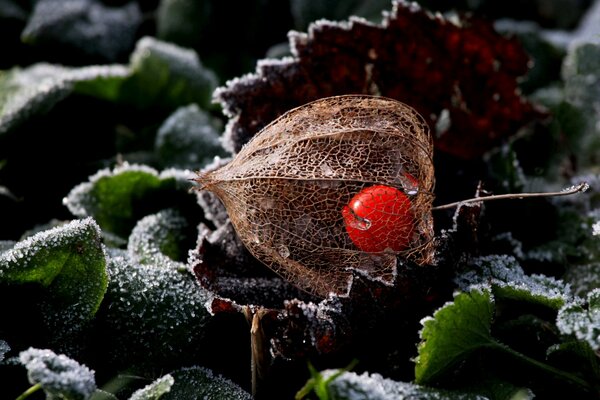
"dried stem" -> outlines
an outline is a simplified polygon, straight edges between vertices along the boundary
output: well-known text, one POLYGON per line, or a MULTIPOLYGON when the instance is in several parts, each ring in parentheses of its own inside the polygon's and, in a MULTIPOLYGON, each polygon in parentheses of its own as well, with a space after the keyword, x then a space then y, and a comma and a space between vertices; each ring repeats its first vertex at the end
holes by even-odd
POLYGON ((564 196, 584 192, 589 189, 589 184, 586 182, 582 182, 577 185, 566 188, 558 192, 548 192, 526 193, 514 193, 472 198, 439 206, 433 207, 432 210, 440 210, 453 208, 465 204, 477 202, 497 200, 508 199, 519 199, 537 197, 549 197, 564 196))

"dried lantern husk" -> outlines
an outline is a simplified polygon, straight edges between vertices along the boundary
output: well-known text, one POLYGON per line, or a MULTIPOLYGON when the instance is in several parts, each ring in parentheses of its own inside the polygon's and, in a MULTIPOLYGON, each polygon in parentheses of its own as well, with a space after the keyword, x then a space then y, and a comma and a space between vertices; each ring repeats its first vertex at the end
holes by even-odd
POLYGON ((433 262, 433 232, 431 209, 433 198, 434 172, 432 158, 433 145, 426 122, 414 109, 393 99, 361 95, 346 95, 320 99, 288 111, 265 127, 246 144, 230 163, 216 170, 198 174, 199 188, 212 191, 221 199, 241 240, 254 256, 288 281, 313 294, 324 297, 330 293, 347 294, 353 268, 387 284, 393 284, 399 256, 423 265, 433 262), (407 247, 400 251, 386 250, 373 253, 362 251, 349 237, 341 211, 358 192, 372 185, 386 185, 400 190, 408 196, 414 221, 407 247))

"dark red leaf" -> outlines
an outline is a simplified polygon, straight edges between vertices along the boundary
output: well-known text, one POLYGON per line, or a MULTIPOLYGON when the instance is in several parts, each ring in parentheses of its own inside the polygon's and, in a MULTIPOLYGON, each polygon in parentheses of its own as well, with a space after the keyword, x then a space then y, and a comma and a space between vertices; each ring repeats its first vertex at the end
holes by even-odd
POLYGON ((231 148, 236 151, 264 126, 289 109, 319 98, 350 93, 379 94, 399 100, 414 107, 425 117, 436 137, 435 142, 437 149, 462 158, 475 158, 500 143, 538 115, 538 111, 518 93, 517 79, 528 71, 530 60, 517 41, 499 35, 488 22, 469 17, 454 21, 430 13, 411 3, 396 1, 391 13, 385 17, 381 25, 374 25, 358 18, 343 23, 318 22, 311 25, 308 34, 294 33, 289 36, 294 57, 283 60, 264 60, 258 64, 256 73, 229 82, 226 87, 218 90, 215 96, 231 119, 226 132, 231 148), (443 111, 449 118, 449 123, 439 123, 443 111))

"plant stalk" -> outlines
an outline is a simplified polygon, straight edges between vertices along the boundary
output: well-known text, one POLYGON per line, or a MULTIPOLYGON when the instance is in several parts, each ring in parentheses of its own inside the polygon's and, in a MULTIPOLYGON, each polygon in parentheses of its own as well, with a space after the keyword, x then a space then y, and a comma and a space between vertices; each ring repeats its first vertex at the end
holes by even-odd
POLYGON ((584 192, 589 189, 589 184, 586 182, 582 182, 577 185, 572 186, 557 192, 545 192, 523 193, 514 193, 472 198, 438 206, 432 208, 432 210, 439 210, 448 209, 460 206, 464 204, 487 201, 507 199, 520 199, 538 197, 551 197, 564 196, 584 192))

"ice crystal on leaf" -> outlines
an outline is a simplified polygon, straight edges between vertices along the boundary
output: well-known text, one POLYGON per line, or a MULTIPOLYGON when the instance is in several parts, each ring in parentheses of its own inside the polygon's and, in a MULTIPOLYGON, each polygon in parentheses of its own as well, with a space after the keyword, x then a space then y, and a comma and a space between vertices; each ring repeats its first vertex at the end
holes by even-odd
MULTIPOLYGON (((385 378, 378 374, 364 373, 360 375, 352 372, 345 372, 329 382, 327 388, 331 398, 336 399, 359 400, 486 400, 487 398, 483 396, 437 389, 427 387, 405 382, 400 382, 385 378)), ((324 371, 323 374, 325 379, 336 371, 324 371)))
POLYGON ((475 258, 470 262, 469 269, 456 277, 455 281, 462 290, 468 290, 472 285, 491 284, 495 294, 500 297, 509 298, 538 303, 557 309, 572 298, 570 286, 564 282, 548 276, 536 274, 532 275, 526 275, 516 259, 512 256, 506 255, 492 255, 475 258))
POLYGON ((117 362, 122 354, 129 354, 132 360, 150 364, 190 356, 191 349, 197 346, 204 333, 204 328, 209 319, 205 304, 211 296, 207 291, 200 287, 191 273, 184 268, 178 268, 177 263, 166 265, 146 265, 136 264, 124 257, 114 257, 109 260, 108 269, 110 278, 104 306, 99 313, 109 343, 111 355, 117 362))
POLYGON ((223 400, 251 400, 252 396, 237 385, 224 377, 215 374, 210 370, 200 367, 191 367, 182 369, 171 373, 175 381, 170 392, 165 394, 161 399, 162 400, 200 399, 223 400))
POLYGON ((128 252, 131 260, 135 263, 159 266, 176 265, 175 261, 184 259, 187 254, 180 249, 181 243, 185 241, 185 231, 188 227, 187 220, 177 211, 173 209, 168 209, 158 213, 147 216, 138 221, 129 238, 128 245, 128 252))
POLYGON ((0 340, 0 363, 4 360, 5 354, 9 352, 11 349, 7 342, 3 341, 5 340, 0 340))
POLYGON ((73 221, 65 225, 38 233, 16 244, 12 248, 0 253, 0 284, 15 285, 30 283, 38 284, 47 290, 41 307, 45 310, 44 315, 46 322, 59 335, 76 330, 93 317, 100 305, 107 287, 106 261, 98 225, 90 218, 73 221))
POLYGON ((68 50, 61 53, 76 53, 91 60, 106 62, 114 62, 129 52, 133 46, 137 29, 142 20, 142 13, 137 3, 130 2, 121 7, 107 7, 99 0, 65 0, 58 2, 54 0, 42 0, 35 3, 32 13, 22 34, 22 40, 27 43, 48 47, 54 50, 62 48, 68 50))
POLYGON ((210 115, 200 109, 195 103, 178 109, 170 116, 165 121, 159 129, 155 141, 155 148, 162 164, 180 168, 195 169, 201 168, 213 160, 214 156, 225 154, 220 141, 220 128, 210 115))
POLYGON ((162 398, 164 399, 163 396, 170 391, 175 381, 173 377, 168 374, 156 380, 142 389, 140 389, 133 393, 129 400, 158 400, 162 398))
POLYGON ((80 364, 64 355, 58 355, 49 350, 29 348, 28 350, 21 352, 19 357, 21 362, 28 371, 28 378, 31 384, 39 384, 46 393, 49 399, 87 400, 96 389, 94 372, 85 366, 80 364))
POLYGON ((155 169, 141 165, 130 165, 126 163, 113 169, 104 169, 91 176, 88 181, 80 184, 71 190, 69 194, 64 198, 63 202, 73 214, 80 217, 93 216, 103 229, 126 238, 139 218, 150 213, 158 211, 169 206, 175 206, 183 210, 196 208, 193 195, 188 193, 189 185, 189 179, 194 175, 189 171, 183 171, 171 169, 158 173, 155 169))
POLYGON ((562 333, 568 335, 574 335, 577 339, 582 340, 588 343, 594 351, 600 350, 600 289, 597 288, 588 293, 585 305, 582 301, 571 302, 560 309, 557 318, 557 326, 562 333))

